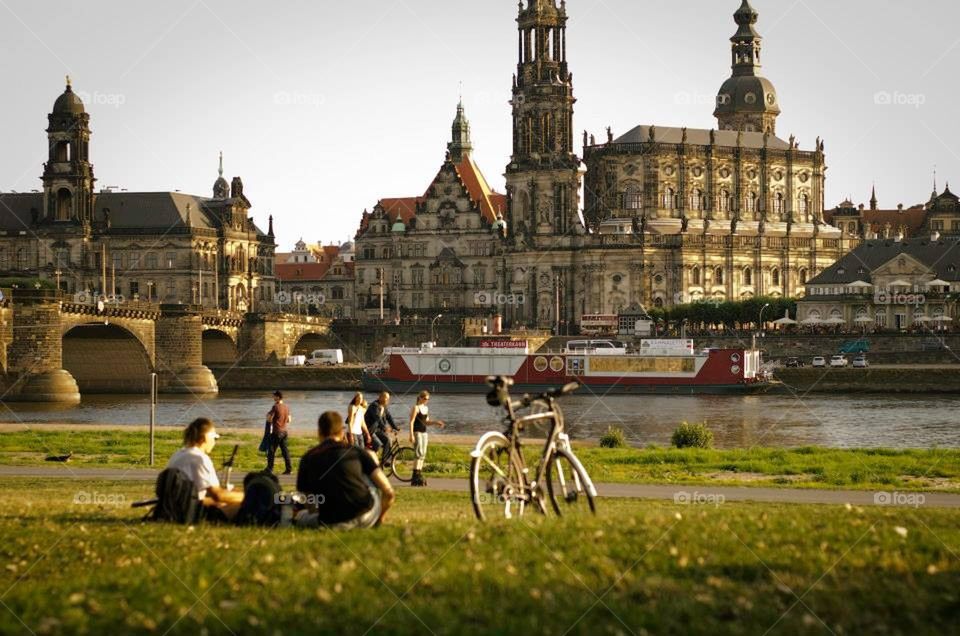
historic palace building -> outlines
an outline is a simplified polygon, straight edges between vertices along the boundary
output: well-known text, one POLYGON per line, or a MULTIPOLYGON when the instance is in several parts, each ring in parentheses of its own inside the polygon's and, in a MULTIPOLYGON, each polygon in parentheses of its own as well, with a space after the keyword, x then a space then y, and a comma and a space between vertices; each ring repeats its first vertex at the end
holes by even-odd
POLYGON ((0 278, 40 278, 54 281, 62 290, 94 302, 103 297, 109 302, 147 301, 192 304, 238 311, 255 311, 260 303, 274 302, 274 235, 271 216, 268 232, 258 229, 250 215, 251 204, 245 195, 241 178, 224 179, 222 160, 211 197, 169 192, 134 193, 97 190, 90 153, 90 116, 68 80, 65 92, 58 97, 48 118, 49 157, 42 174, 42 192, 0 194, 0 278))
POLYGON ((857 206, 848 199, 835 208, 825 212, 825 219, 848 235, 867 239, 882 238, 907 238, 937 235, 944 236, 960 237, 960 198, 951 192, 948 184, 943 192, 939 193, 935 183, 934 188, 930 198, 926 204, 917 204, 905 209, 901 203, 896 209, 880 209, 875 189, 873 189, 868 207, 862 204, 857 206))
POLYGON ((761 38, 755 29, 758 13, 744 0, 734 16, 738 28, 732 39, 732 75, 720 87, 716 104, 717 130, 639 125, 616 139, 610 129, 601 143, 584 131, 583 161, 574 153, 573 76, 568 66, 566 1, 527 0, 519 10, 518 65, 513 81, 513 152, 506 170, 506 197, 493 193, 469 157, 469 126, 459 108, 448 159, 424 197, 381 200, 372 213, 365 213, 357 240, 357 296, 359 307, 373 317, 383 288, 389 310, 403 314, 445 308, 502 313, 510 324, 570 329, 585 314, 613 314, 634 306, 656 307, 693 301, 803 295, 806 282, 859 243, 824 221, 825 154, 822 140, 805 151, 792 135, 787 141, 776 136, 780 104, 773 83, 760 75, 761 38))

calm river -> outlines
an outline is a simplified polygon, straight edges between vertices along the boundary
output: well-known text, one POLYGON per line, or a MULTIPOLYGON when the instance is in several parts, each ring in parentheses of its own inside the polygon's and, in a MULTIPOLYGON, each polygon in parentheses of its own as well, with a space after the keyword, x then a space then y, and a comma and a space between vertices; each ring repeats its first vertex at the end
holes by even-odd
MULTIPOLYGON (((681 421, 706 422, 715 432, 716 446, 726 448, 761 446, 889 447, 902 448, 960 447, 960 396, 866 396, 810 395, 801 400, 788 396, 689 397, 679 396, 609 396, 605 398, 577 395, 563 401, 570 434, 576 438, 598 438, 611 424, 622 428, 633 445, 668 445, 671 433, 681 421)), ((66 408, 10 403, 0 405, 0 422, 103 424, 132 425, 148 423, 149 405, 146 396, 87 396, 79 406, 66 408)), ((222 426, 259 430, 272 401, 269 394, 226 392, 215 398, 197 400, 189 396, 161 396, 157 414, 158 425, 181 426, 197 416, 209 416, 222 426)), ((482 396, 435 395, 430 405, 433 416, 447 421, 446 433, 474 435, 498 426, 499 411, 488 406, 482 396)), ((345 392, 290 391, 286 395, 293 412, 295 429, 313 431, 317 415, 323 410, 338 409, 343 413, 352 394, 345 392)), ((397 397, 391 408, 396 420, 402 420, 409 411, 413 397, 397 397)))

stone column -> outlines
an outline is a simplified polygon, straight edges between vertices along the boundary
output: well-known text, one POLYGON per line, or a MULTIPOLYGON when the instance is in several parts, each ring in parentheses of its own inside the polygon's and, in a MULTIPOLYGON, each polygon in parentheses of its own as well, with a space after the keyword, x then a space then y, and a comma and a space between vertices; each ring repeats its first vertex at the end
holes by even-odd
POLYGON ((8 350, 8 372, 19 385, 15 399, 29 402, 78 403, 80 399, 79 387, 71 374, 62 368, 62 343, 60 294, 57 290, 16 289, 13 293, 13 337, 8 350))
POLYGON ((161 308, 161 315, 156 324, 155 333, 156 355, 156 367, 159 383, 159 391, 163 393, 182 393, 198 395, 210 395, 218 393, 217 381, 211 371, 202 364, 202 317, 194 306, 163 304, 161 308))

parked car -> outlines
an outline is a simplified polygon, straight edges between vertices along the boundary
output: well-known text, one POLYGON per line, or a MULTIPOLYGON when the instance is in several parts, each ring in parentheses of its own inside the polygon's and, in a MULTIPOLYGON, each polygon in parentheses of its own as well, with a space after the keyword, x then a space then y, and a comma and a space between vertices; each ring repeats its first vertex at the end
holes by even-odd
POLYGON ((830 361, 830 367, 848 367, 849 363, 848 359, 842 355, 833 355, 830 361))
POLYGON ((821 356, 813 357, 812 366, 815 367, 827 367, 827 362, 825 358, 821 356))
POLYGON ((861 355, 856 357, 853 361, 852 366, 855 368, 865 368, 869 367, 869 363, 866 357, 861 355))
POLYGON ((802 368, 804 365, 803 361, 797 357, 790 357, 786 359, 784 366, 787 368, 802 368))

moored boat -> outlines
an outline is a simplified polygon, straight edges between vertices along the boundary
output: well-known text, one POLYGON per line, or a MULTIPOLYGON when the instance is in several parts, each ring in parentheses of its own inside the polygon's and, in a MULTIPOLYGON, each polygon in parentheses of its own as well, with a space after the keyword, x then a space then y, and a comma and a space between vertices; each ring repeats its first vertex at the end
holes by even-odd
POLYGON ((581 394, 735 394, 764 392, 771 384, 760 374, 760 351, 743 348, 694 351, 693 340, 642 340, 636 350, 630 350, 622 344, 605 340, 571 341, 561 353, 530 352, 527 341, 511 340, 488 340, 475 347, 438 347, 429 342, 418 347, 387 348, 379 365, 365 371, 362 388, 369 391, 388 390, 399 394, 425 390, 440 393, 478 393, 488 391, 484 380, 489 376, 503 375, 513 377, 517 392, 537 392, 576 381, 582 385, 581 394))

